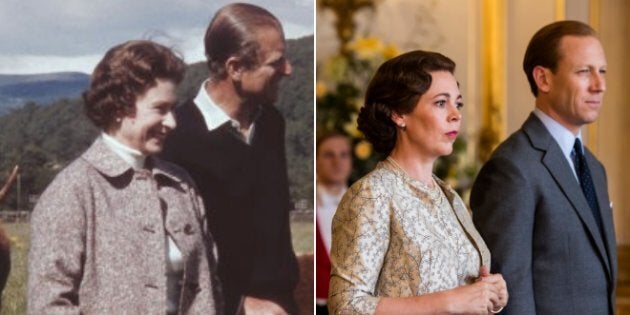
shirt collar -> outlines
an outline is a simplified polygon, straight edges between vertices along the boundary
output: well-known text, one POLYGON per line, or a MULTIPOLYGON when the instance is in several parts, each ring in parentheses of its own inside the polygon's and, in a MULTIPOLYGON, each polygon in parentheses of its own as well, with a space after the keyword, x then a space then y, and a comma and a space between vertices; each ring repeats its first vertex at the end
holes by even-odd
POLYGON ((194 100, 195 105, 198 107, 203 117, 209 132, 217 128, 227 122, 232 121, 238 124, 238 122, 234 121, 216 104, 212 100, 209 96, 205 88, 205 87, 209 80, 205 80, 201 85, 200 89, 197 95, 194 100))
POLYGON ((131 166, 135 169, 141 169, 144 167, 146 156, 139 151, 135 149, 129 147, 119 141, 113 137, 104 132, 101 135, 103 141, 110 149, 131 166))
MULTIPOLYGON (((202 84, 197 95, 193 101, 200 111, 207 127, 208 131, 214 130, 226 123, 229 122, 234 129, 240 130, 240 124, 237 120, 233 119, 220 107, 210 98, 205 88, 209 81, 207 78, 202 84)), ((262 110, 262 106, 258 106, 253 118, 253 122, 249 128, 248 137, 244 141, 249 144, 251 143, 255 130, 255 122, 261 114, 262 110)))
POLYGON ((533 113, 538 117, 549 132, 555 140, 559 146, 564 155, 567 159, 571 160, 571 152, 573 149, 574 143, 576 138, 579 138, 581 142, 581 129, 576 136, 570 131, 555 120, 546 114, 541 110, 536 107, 533 113))
POLYGON ((117 153, 112 149, 111 145, 106 143, 105 137, 98 137, 87 151, 80 157, 91 165, 101 173, 109 177, 118 177, 130 171, 142 171, 147 172, 155 176, 161 175, 176 182, 182 182, 182 170, 178 167, 170 163, 151 156, 145 157, 149 170, 139 169, 135 169, 117 153))

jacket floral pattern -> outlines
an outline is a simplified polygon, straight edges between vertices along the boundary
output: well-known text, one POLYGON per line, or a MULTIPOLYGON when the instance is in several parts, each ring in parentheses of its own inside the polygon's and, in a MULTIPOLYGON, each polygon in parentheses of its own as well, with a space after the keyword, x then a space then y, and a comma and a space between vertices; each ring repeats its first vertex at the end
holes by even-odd
POLYGON ((394 161, 388 159, 378 164, 374 171, 355 183, 344 196, 333 219, 333 239, 331 251, 332 266, 329 296, 329 307, 332 314, 373 314, 381 296, 406 297, 446 290, 472 282, 478 275, 481 264, 490 266, 490 254, 485 244, 475 229, 468 211, 458 194, 435 176, 436 186, 432 189, 407 175, 394 161))

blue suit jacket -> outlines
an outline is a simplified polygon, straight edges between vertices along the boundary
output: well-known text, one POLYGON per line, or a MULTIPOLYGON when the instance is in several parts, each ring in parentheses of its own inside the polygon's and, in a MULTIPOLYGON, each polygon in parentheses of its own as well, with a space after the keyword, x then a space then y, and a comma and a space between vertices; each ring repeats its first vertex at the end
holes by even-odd
POLYGON ((492 272, 501 273, 506 280, 510 297, 505 314, 613 314, 615 305, 614 297, 617 268, 615 237, 605 171, 603 166, 587 149, 585 154, 593 179, 602 217, 604 236, 600 231, 578 182, 560 148, 540 120, 531 114, 522 127, 497 148, 490 159, 482 168, 473 186, 471 197, 474 223, 490 249, 493 258, 492 272))

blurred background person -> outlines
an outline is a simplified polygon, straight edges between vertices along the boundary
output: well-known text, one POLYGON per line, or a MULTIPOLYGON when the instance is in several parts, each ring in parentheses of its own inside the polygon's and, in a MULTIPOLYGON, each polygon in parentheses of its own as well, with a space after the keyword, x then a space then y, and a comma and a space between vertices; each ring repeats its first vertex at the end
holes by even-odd
POLYGON ((342 197, 347 189, 348 181, 352 168, 351 146, 348 137, 339 132, 328 132, 319 137, 316 142, 316 171, 317 175, 316 202, 316 280, 316 314, 328 314, 327 301, 330 272, 330 261, 329 257, 332 237, 331 228, 333 216, 342 197))
POLYGON ((333 219, 331 256, 332 268, 329 297, 329 309, 333 314, 346 313, 352 314, 455 313, 485 314, 499 311, 507 304, 507 290, 502 275, 487 273, 490 266, 490 253, 473 224, 467 208, 456 192, 432 173, 435 161, 441 156, 449 155, 460 128, 462 99, 454 74, 455 62, 440 54, 422 51, 412 51, 391 59, 380 66, 368 86, 364 104, 358 116, 358 127, 372 144, 375 150, 387 156, 373 171, 354 183, 344 196, 333 219))
POLYGON ((165 138, 176 126, 172 110, 176 103, 175 88, 184 75, 184 63, 170 49, 150 41, 130 41, 111 48, 93 71, 90 88, 84 93, 86 115, 102 132, 89 149, 58 174, 39 199, 31 217, 31 244, 28 263, 28 314, 124 314, 207 314, 222 313, 213 241, 206 228, 204 207, 191 178, 183 169, 154 157, 162 148, 165 138))

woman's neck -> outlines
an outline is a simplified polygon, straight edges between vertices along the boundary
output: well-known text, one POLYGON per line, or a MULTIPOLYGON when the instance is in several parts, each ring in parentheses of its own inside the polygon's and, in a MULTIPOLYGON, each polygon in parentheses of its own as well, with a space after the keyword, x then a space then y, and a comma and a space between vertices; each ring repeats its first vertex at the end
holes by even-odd
POLYGON ((433 179, 432 175, 435 158, 427 158, 417 152, 396 147, 390 152, 390 157, 410 176, 415 179, 420 181, 429 187, 433 187, 433 179))

